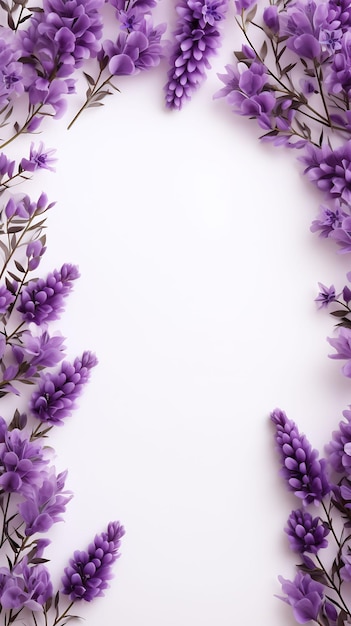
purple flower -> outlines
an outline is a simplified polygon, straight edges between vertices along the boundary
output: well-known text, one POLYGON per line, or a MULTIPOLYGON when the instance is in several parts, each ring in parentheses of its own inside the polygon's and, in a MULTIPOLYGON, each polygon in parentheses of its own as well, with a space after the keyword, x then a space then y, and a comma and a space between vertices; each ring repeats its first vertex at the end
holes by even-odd
POLYGON ((66 361, 62 363, 59 372, 55 373, 47 373, 43 375, 39 384, 38 390, 33 393, 30 400, 30 409, 33 415, 41 421, 53 425, 62 425, 63 421, 66 417, 70 416, 76 405, 76 401, 81 393, 84 386, 88 381, 90 376, 90 370, 98 363, 95 355, 88 351, 83 353, 81 358, 76 358, 72 364, 66 361))
POLYGON ((32 611, 42 611, 45 604, 53 594, 53 588, 47 568, 41 564, 29 566, 25 556, 22 561, 14 567, 11 571, 4 567, 0 569, 0 587, 2 587, 0 594, 0 603, 4 609, 15 609, 20 610, 25 607, 32 611))
POLYGON ((322 607, 323 601, 323 584, 313 580, 309 574, 298 572, 293 582, 280 577, 279 578, 282 586, 282 590, 286 597, 281 597, 282 600, 289 604, 292 608, 295 619, 299 624, 303 624, 309 621, 317 621, 319 613, 322 607))
POLYGON ((36 215, 43 213, 52 207, 55 203, 48 204, 48 199, 46 194, 42 193, 37 202, 31 201, 30 197, 27 195, 22 196, 17 199, 13 197, 10 198, 5 207, 5 214, 8 220, 12 219, 14 217, 18 217, 26 219, 29 219, 36 215))
POLYGON ((94 540, 89 546, 87 551, 76 551, 69 562, 69 566, 65 568, 62 583, 63 586, 62 593, 69 596, 72 601, 80 599, 90 602, 96 597, 103 595, 103 591, 108 587, 108 580, 112 577, 111 566, 119 556, 118 552, 122 537, 125 533, 124 527, 118 522, 111 522, 108 526, 107 531, 97 535, 94 540))
POLYGON ((32 335, 28 330, 21 334, 21 341, 20 345, 12 345, 12 351, 17 363, 20 364, 24 361, 37 368, 52 367, 56 365, 63 359, 65 346, 63 344, 65 338, 59 335, 50 336, 46 330, 37 336, 32 335))
POLYGON ((304 505, 312 503, 318 504, 330 491, 330 486, 326 474, 326 463, 324 459, 318 460, 318 454, 317 450, 312 449, 310 444, 304 435, 299 433, 296 425, 293 421, 288 419, 285 413, 279 409, 275 409, 271 415, 271 419, 275 425, 276 429, 275 438, 277 448, 280 454, 282 464, 281 475, 286 481, 289 490, 294 492, 296 496, 302 499, 304 505))
POLYGON ((350 476, 351 472, 351 410, 344 410, 343 415, 346 419, 346 421, 340 421, 338 430, 332 432, 332 439, 325 449, 328 455, 330 464, 335 471, 346 476, 350 476))
POLYGON ((304 554, 306 552, 317 554, 321 548, 324 548, 329 544, 325 538, 328 534, 329 530, 326 525, 322 523, 320 517, 313 518, 309 512, 299 509, 292 511, 289 517, 285 531, 287 533, 292 550, 300 554, 304 554))
POLYGON ((335 359, 342 359, 347 361, 342 370, 343 374, 347 377, 351 377, 351 329, 350 329, 341 326, 338 330, 338 336, 335 338, 327 338, 327 340, 331 346, 335 348, 336 352, 337 353, 329 355, 330 358, 335 359))
POLYGON ((320 231, 318 235, 322 238, 326 238, 336 229, 341 228, 342 222, 347 215, 341 208, 339 198, 333 202, 333 209, 329 207, 323 206, 320 207, 320 212, 317 218, 312 223, 310 228, 311 232, 316 232, 320 231))
POLYGON ((64 264, 60 270, 55 270, 48 275, 46 279, 40 279, 30 282, 21 292, 20 299, 20 303, 17 309, 22 315, 23 320, 27 322, 33 322, 38 325, 57 319, 64 308, 64 299, 69 293, 73 286, 73 281, 80 277, 77 266, 69 264, 64 264))
POLYGON ((334 228, 332 232, 330 232, 329 237, 335 241, 340 248, 338 251, 341 254, 345 254, 351 252, 351 217, 347 215, 342 221, 341 226, 334 228))
POLYGON ((316 302, 320 303, 319 308, 326 308, 330 303, 335 301, 336 299, 336 294, 334 285, 331 285, 328 289, 324 284, 320 283, 318 283, 320 290, 319 294, 318 295, 315 299, 316 302))
POLYGON ((43 244, 43 239, 39 239, 30 242, 26 248, 26 255, 28 259, 28 271, 32 271, 38 267, 41 259, 47 248, 43 244))
POLYGON ((15 299, 15 297, 4 285, 0 285, 0 313, 1 315, 6 313, 9 307, 15 299))
POLYGON ((27 494, 33 485, 41 482, 42 473, 48 462, 44 457, 43 449, 38 443, 30 442, 26 435, 17 429, 10 431, 6 431, 0 444, 0 489, 8 493, 13 492, 27 494))
MULTIPOLYGON (((322 31, 328 30, 333 31, 339 23, 331 22, 326 3, 316 3, 312 1, 302 2, 299 0, 292 5, 280 19, 280 34, 287 37, 287 46, 291 49, 300 57, 310 59, 317 59, 321 61, 324 59, 324 54, 320 40, 322 31)), ((322 35, 323 43, 326 38, 322 35)))
POLYGON ((346 204, 351 204, 351 139, 333 151, 328 144, 323 144, 321 148, 309 145, 307 147, 307 155, 301 159, 307 166, 304 172, 313 183, 321 190, 325 192, 332 198, 341 198, 346 204))
POLYGON ((72 496, 70 492, 64 490, 67 472, 62 472, 56 476, 53 467, 44 476, 41 484, 31 483, 31 488, 26 495, 25 501, 20 503, 18 508, 25 524, 25 536, 31 536, 37 533, 43 533, 48 531, 54 523, 62 521, 62 513, 65 512, 67 503, 71 500, 72 496))
POLYGON ((180 0, 177 5, 178 21, 173 35, 174 41, 170 57, 170 68, 168 72, 168 80, 165 87, 166 101, 166 106, 171 109, 180 109, 186 99, 190 99, 193 92, 204 79, 206 70, 210 68, 209 59, 220 45, 220 32, 217 24, 224 19, 228 4, 227 0, 218 1, 214 0, 180 0), (213 17, 209 20, 209 15, 213 17))
POLYGON ((47 169, 51 171, 55 171, 55 168, 52 167, 52 164, 56 162, 56 159, 51 156, 57 151, 54 149, 45 150, 44 145, 41 141, 37 149, 34 149, 34 144, 32 141, 30 148, 30 152, 29 159, 22 158, 21 162, 21 166, 24 171, 33 172, 39 169, 47 169))
POLYGON ((273 34, 277 34, 279 31, 279 19, 278 10, 276 5, 270 5, 264 9, 263 14, 263 19, 265 24, 273 34))

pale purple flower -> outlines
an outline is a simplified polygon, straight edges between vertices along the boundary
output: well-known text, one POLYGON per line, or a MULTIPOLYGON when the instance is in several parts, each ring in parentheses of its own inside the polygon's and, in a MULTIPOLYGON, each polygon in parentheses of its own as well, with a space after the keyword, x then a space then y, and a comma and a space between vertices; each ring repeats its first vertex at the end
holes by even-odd
POLYGON ((333 359, 339 359, 346 360, 346 364, 343 366, 342 370, 343 374, 347 377, 351 377, 351 329, 343 327, 338 327, 338 336, 334 338, 327 338, 327 340, 334 349, 335 347, 336 353, 330 354, 329 357, 333 359))
POLYGON ((28 271, 32 271, 38 267, 41 259, 47 248, 43 244, 42 239, 38 239, 30 242, 29 243, 26 248, 26 254, 28 261, 28 271))
POLYGON ((243 13, 241 12, 252 8, 253 6, 257 4, 256 0, 235 0, 235 4, 236 12, 239 14, 243 13))
POLYGON ((333 231, 333 230, 341 228, 343 219, 348 215, 342 210, 339 199, 338 199, 333 202, 332 208, 328 206, 321 205, 319 214, 317 218, 313 221, 310 228, 311 232, 319 232, 319 237, 323 238, 327 238, 333 231))
POLYGON ((349 140, 333 151, 327 143, 323 144, 321 148, 316 147, 311 145, 307 145, 306 152, 306 156, 300 159, 307 165, 304 172, 308 177, 320 190, 325 192, 332 198, 341 198, 346 204, 351 204, 351 140, 349 140))
POLYGON ((174 41, 170 57, 170 68, 168 72, 168 80, 165 87, 166 99, 166 106, 171 109, 180 109, 186 100, 191 98, 192 94, 205 78, 206 70, 210 68, 209 58, 213 55, 221 43, 220 38, 221 33, 218 26, 225 16, 228 4, 227 0, 218 1, 214 0, 180 0, 176 7, 178 18, 176 28, 172 35, 174 41), (215 15, 215 19, 209 21, 206 16, 210 14, 215 15))
POLYGON ((107 531, 95 536, 94 540, 89 546, 87 551, 76 551, 69 562, 69 566, 65 568, 62 583, 63 586, 62 593, 69 596, 72 601, 83 599, 88 602, 92 601, 95 597, 102 596, 105 589, 109 586, 108 580, 112 578, 112 574, 111 567, 119 556, 119 550, 122 537, 125 533, 124 527, 118 522, 111 522, 108 526, 107 531))
POLYGON ((324 53, 320 41, 321 31, 329 30, 334 31, 335 27, 339 26, 339 22, 331 22, 326 3, 316 3, 313 1, 303 2, 298 0, 292 4, 282 16, 280 20, 280 35, 287 36, 286 45, 300 57, 308 59, 317 59, 320 61, 324 60, 324 55, 329 53, 324 53))
POLYGON ((76 358, 72 364, 66 361, 62 362, 60 370, 56 373, 47 373, 42 376, 38 389, 32 395, 30 401, 30 409, 33 415, 38 419, 51 425, 62 425, 64 419, 70 415, 76 406, 76 401, 82 392, 84 385, 88 382, 90 375, 90 371, 97 363, 97 359, 93 353, 88 351, 83 353, 81 358, 76 358))
POLYGON ((338 253, 345 254, 351 252, 351 216, 346 216, 348 217, 343 218, 342 222, 340 226, 333 229, 333 230, 329 235, 330 238, 334 240, 339 247, 338 253))
POLYGON ((338 430, 332 432, 332 439, 328 445, 325 448, 330 464, 335 471, 345 476, 351 476, 351 411, 346 409, 343 413, 345 420, 339 421, 338 430))
POLYGON ((46 330, 37 336, 28 331, 24 331, 21 336, 21 343, 12 346, 12 351, 17 363, 27 362, 32 366, 37 368, 52 367, 56 365, 63 359, 65 347, 63 344, 65 338, 60 335, 56 335, 50 336, 46 330))
POLYGON ((42 611, 45 604, 53 594, 53 588, 48 570, 43 564, 29 565, 25 556, 11 571, 6 567, 0 568, 0 603, 4 609, 11 609, 20 610, 25 607, 32 611, 42 611))
POLYGON ((15 162, 14 160, 10 161, 4 152, 0 153, 0 176, 1 178, 6 175, 8 178, 12 178, 14 171, 15 166, 15 162))
POLYGON ((1 315, 5 314, 8 310, 9 306, 14 302, 15 298, 15 296, 9 291, 5 285, 0 285, 0 315, 1 315))
POLYGON ((283 593, 286 594, 285 597, 281 597, 282 600, 289 604, 292 608, 295 619, 300 625, 312 621, 317 621, 319 613, 323 605, 324 593, 324 586, 319 582, 313 580, 310 575, 299 571, 293 581, 287 580, 282 577, 278 577, 281 584, 283 593))
POLYGON ((280 456, 282 465, 280 473, 286 481, 288 489, 294 492, 296 496, 302 500, 304 505, 312 503, 319 504, 330 491, 330 487, 326 473, 326 463, 324 459, 319 460, 317 450, 313 449, 304 435, 299 433, 297 426, 293 421, 288 419, 285 413, 279 409, 275 409, 270 416, 275 426, 275 436, 276 446, 280 456))
POLYGON ((321 283, 318 283, 320 290, 319 294, 315 300, 319 304, 319 308, 326 308, 330 303, 335 301, 336 299, 336 294, 334 284, 329 287, 328 287, 321 283))
POLYGON ((48 204, 48 199, 45 193, 42 193, 36 202, 32 201, 28 195, 21 196, 18 198, 11 197, 5 206, 5 214, 8 220, 12 219, 14 217, 18 217, 26 219, 30 219, 34 214, 38 215, 50 209, 55 203, 48 204))
POLYGON ((39 169, 46 169, 51 171, 55 171, 55 169, 52 165, 56 162, 57 159, 51 156, 57 151, 54 149, 46 149, 42 141, 36 149, 34 146, 34 142, 32 142, 30 148, 30 152, 29 159, 22 158, 21 162, 21 166, 24 171, 33 172, 39 169))
POLYGON ((25 524, 25 536, 31 536, 37 533, 43 533, 48 531, 54 523, 62 521, 62 514, 65 512, 67 503, 71 500, 72 496, 71 492, 64 490, 67 472, 61 472, 56 476, 54 469, 51 467, 40 484, 31 483, 31 488, 26 495, 26 499, 18 505, 18 509, 22 517, 25 524))
POLYGON ((326 537, 329 533, 328 527, 322 523, 320 517, 313 518, 309 512, 304 510, 299 509, 292 511, 289 517, 285 531, 287 533, 292 550, 300 554, 308 553, 317 554, 320 549, 327 547, 328 543, 326 537))
POLYGON ((20 303, 17 308, 22 315, 23 320, 27 322, 33 322, 38 325, 54 320, 58 319, 64 308, 64 299, 70 292, 73 287, 73 281, 80 277, 77 266, 69 264, 64 264, 60 270, 55 270, 48 275, 46 279, 40 279, 32 281, 21 291, 20 298, 20 303))
POLYGON ((27 436, 17 429, 5 433, 3 437, 4 441, 0 443, 0 488, 6 492, 14 492, 23 494, 27 494, 32 487, 41 482, 42 478, 42 474, 48 462, 44 457, 44 452, 40 444, 36 442, 31 442, 27 436))
POLYGON ((263 19, 265 24, 269 29, 272 33, 277 34, 279 31, 279 20, 278 9, 276 5, 270 5, 264 9, 263 14, 263 19))

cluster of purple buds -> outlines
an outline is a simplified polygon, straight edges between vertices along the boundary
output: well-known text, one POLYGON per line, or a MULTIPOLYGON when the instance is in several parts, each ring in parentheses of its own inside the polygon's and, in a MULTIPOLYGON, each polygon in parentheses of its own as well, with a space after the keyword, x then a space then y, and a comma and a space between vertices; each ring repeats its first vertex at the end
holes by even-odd
POLYGON ((81 358, 76 358, 72 364, 66 361, 63 362, 58 372, 43 374, 37 390, 32 395, 30 401, 30 410, 34 417, 50 425, 62 425, 65 418, 70 416, 76 405, 76 401, 82 392, 84 385, 88 382, 90 375, 90 371, 97 363, 97 359, 93 353, 86 351, 81 358))
MULTIPOLYGON (((43 11, 31 16, 30 25, 19 33, 19 39, 21 47, 21 57, 23 61, 23 80, 29 99, 30 104, 34 107, 41 107, 45 104, 45 111, 59 118, 64 113, 66 106, 66 95, 74 91, 75 80, 70 78, 74 71, 82 65, 83 61, 96 56, 101 47, 100 41, 103 27, 101 11, 103 0, 73 0, 69 2, 62 0, 43 0, 43 11)), ((40 123, 42 118, 38 115, 33 118, 27 130, 34 131, 40 123)))
POLYGON ((190 99, 193 93, 205 78, 206 70, 210 68, 209 60, 221 44, 221 33, 218 25, 224 20, 228 4, 228 0, 181 0, 176 7, 178 18, 176 29, 173 34, 174 42, 169 59, 170 67, 168 74, 168 79, 165 89, 166 106, 171 109, 180 109, 186 100, 190 99))
POLYGON ((20 293, 20 301, 17 309, 22 315, 22 320, 28 323, 32 322, 39 326, 51 321, 58 319, 64 308, 64 299, 70 292, 73 286, 73 281, 80 277, 77 266, 69 264, 64 264, 60 270, 55 270, 48 275, 46 279, 39 279, 31 281, 20 293))
POLYGON ((331 487, 328 480, 326 470, 326 463, 324 459, 319 460, 317 451, 312 448, 305 435, 300 434, 296 425, 293 421, 288 419, 285 413, 278 408, 271 413, 271 419, 275 426, 275 439, 277 449, 280 455, 282 467, 280 473, 285 480, 289 490, 294 492, 297 497, 301 499, 304 505, 313 503, 318 505, 330 491, 331 487))
POLYGON ((147 70, 158 65, 164 53, 163 48, 162 36, 167 28, 165 23, 154 26, 150 10, 156 3, 152 1, 134 2, 110 2, 117 9, 116 14, 120 27, 118 35, 115 41, 105 40, 98 55, 101 68, 108 66, 109 73, 113 76, 132 75, 144 70, 147 70))
POLYGON ((119 550, 122 537, 125 533, 124 527, 117 521, 109 524, 106 532, 97 535, 86 551, 76 551, 66 567, 62 581, 62 593, 69 596, 72 601, 83 599, 88 602, 92 601, 95 597, 102 596, 104 591, 108 586, 108 581, 112 577, 111 566, 119 556, 119 550))
POLYGON ((313 517, 308 511, 299 509, 293 511, 290 515, 285 530, 288 536, 292 550, 300 554, 308 553, 317 554, 321 548, 326 548, 328 544, 326 537, 329 533, 329 528, 321 521, 320 517, 313 517))

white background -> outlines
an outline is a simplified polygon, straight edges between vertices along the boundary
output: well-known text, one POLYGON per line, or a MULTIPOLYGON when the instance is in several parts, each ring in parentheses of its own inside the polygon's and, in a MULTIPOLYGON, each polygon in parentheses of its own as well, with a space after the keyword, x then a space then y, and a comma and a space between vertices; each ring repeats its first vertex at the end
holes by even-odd
MULTIPOLYGON (((66 338, 68 359, 90 348, 100 360, 73 416, 51 436, 58 471, 68 468, 67 486, 75 492, 62 524, 57 524, 51 535, 50 566, 55 582, 74 549, 84 549, 95 534, 104 530, 109 520, 119 519, 127 528, 114 578, 105 597, 77 608, 88 626, 103 624, 126 626, 294 625, 289 608, 273 596, 281 590, 276 576, 293 577, 295 557, 289 551, 283 527, 292 508, 299 504, 286 490, 278 474, 279 467, 269 415, 276 406, 283 408, 322 452, 349 401, 350 382, 340 374, 341 363, 326 358, 332 350, 325 339, 333 333, 333 319, 314 305, 319 281, 343 288, 350 261, 308 231, 321 200, 302 175, 297 153, 259 143, 255 122, 233 115, 225 101, 211 98, 222 85, 217 77, 242 43, 231 9, 224 28, 223 45, 203 86, 181 112, 165 110, 163 96, 167 62, 151 72, 117 82, 123 93, 110 96, 103 108, 87 110, 69 132, 64 129, 81 102, 82 92, 72 98, 65 119, 45 125, 39 138, 58 151, 56 174, 42 173, 27 187, 33 197, 43 189, 57 203, 48 220, 48 250, 42 265, 42 274, 67 262, 78 263, 81 275, 58 327, 66 338)), ((158 16, 174 23, 172 4, 161 0, 158 16)), ((33 137, 21 141, 23 154, 33 137)))

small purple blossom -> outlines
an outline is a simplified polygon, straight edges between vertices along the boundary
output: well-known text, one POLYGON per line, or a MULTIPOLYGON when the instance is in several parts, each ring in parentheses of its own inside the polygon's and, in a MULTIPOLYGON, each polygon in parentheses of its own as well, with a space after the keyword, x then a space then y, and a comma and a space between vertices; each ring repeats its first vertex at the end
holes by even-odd
POLYGON ((62 521, 62 514, 65 512, 67 503, 71 500, 72 496, 71 492, 64 490, 67 472, 62 472, 56 476, 54 468, 51 468, 44 476, 41 484, 31 483, 30 488, 27 493, 25 501, 20 503, 18 508, 25 524, 25 536, 31 536, 37 533, 43 533, 48 531, 54 523, 62 521))
POLYGON ((334 338, 327 338, 327 340, 332 347, 336 349, 336 353, 329 355, 330 358, 335 359, 341 359, 347 361, 342 370, 343 374, 347 377, 351 377, 351 329, 343 327, 339 327, 338 330, 338 336, 334 338))
POLYGON ((292 550, 300 554, 309 553, 317 554, 320 549, 327 547, 328 543, 326 539, 329 531, 326 525, 322 523, 320 517, 313 518, 309 512, 304 510, 299 509, 292 511, 289 517, 285 531, 287 533, 292 550))
POLYGON ((0 315, 1 315, 5 314, 8 310, 9 306, 14 302, 15 298, 15 297, 4 285, 0 285, 0 315))
POLYGON ((48 275, 46 279, 40 279, 30 282, 21 292, 20 299, 20 303, 17 309, 22 315, 23 320, 27 322, 33 322, 38 325, 54 320, 58 319, 64 308, 64 299, 69 293, 73 286, 73 281, 80 277, 77 266, 69 264, 64 264, 60 270, 55 270, 48 275))
POLYGON ((27 362, 36 368, 52 367, 56 365, 63 359, 65 347, 63 344, 65 338, 60 335, 56 335, 50 336, 47 330, 36 336, 27 331, 21 334, 21 343, 12 346, 12 351, 17 363, 27 362))
POLYGON ((44 452, 41 446, 36 442, 31 442, 27 436, 17 429, 10 431, 6 430, 3 436, 3 440, 0 444, 0 489, 9 493, 13 492, 27 494, 33 485, 40 484, 42 477, 42 473, 45 469, 48 462, 44 457, 44 452))
POLYGON ((296 496, 302 500, 304 505, 312 503, 318 504, 330 491, 330 487, 326 473, 326 463, 324 459, 318 460, 318 451, 313 449, 304 434, 300 434, 296 425, 293 421, 288 419, 285 413, 279 409, 275 409, 271 415, 271 419, 275 425, 276 431, 275 436, 276 446, 281 458, 282 465, 281 474, 286 481, 289 490, 294 492, 296 496))
POLYGON ((20 610, 25 607, 32 611, 42 611, 45 604, 53 594, 53 588, 48 570, 43 564, 33 565, 28 564, 25 556, 22 561, 14 567, 11 571, 6 567, 0 568, 0 603, 4 609, 13 609, 20 610))
POLYGON ((84 385, 88 382, 90 375, 90 371, 97 363, 97 359, 93 353, 86 351, 81 358, 76 358, 72 364, 66 361, 62 363, 59 372, 55 373, 47 373, 43 375, 39 384, 38 390, 33 393, 30 400, 30 409, 33 415, 41 421, 53 425, 62 425, 64 419, 70 415, 76 406, 76 401, 82 392, 84 385))
POLYGON ((327 287, 323 284, 322 283, 318 283, 320 290, 320 291, 315 301, 319 303, 319 308, 326 308, 330 303, 335 301, 336 299, 336 294, 334 285, 327 287))
POLYGON ((39 239, 29 242, 26 248, 26 254, 28 261, 28 271, 32 271, 38 267, 40 263, 41 258, 45 252, 46 248, 43 243, 43 239, 39 239))
POLYGON ((37 149, 34 148, 34 144, 32 141, 30 148, 30 152, 29 159, 22 158, 21 162, 21 166, 24 171, 33 172, 39 169, 46 169, 52 171, 56 171, 52 164, 56 162, 56 158, 52 158, 52 156, 57 150, 53 149, 46 150, 43 143, 41 141, 37 149))
POLYGON ((319 237, 326 238, 330 236, 334 229, 341 229, 343 220, 347 215, 342 209, 339 200, 335 200, 331 208, 328 206, 321 206, 320 211, 318 216, 312 223, 310 228, 311 232, 319 232, 319 237))
POLYGON ((351 139, 333 151, 328 144, 323 144, 321 148, 308 144, 306 148, 306 156, 300 159, 307 165, 304 172, 313 183, 322 191, 326 192, 330 198, 339 198, 350 205, 351 201, 351 139))
POLYGON ((277 34, 279 31, 279 20, 278 9, 276 5, 270 5, 264 9, 263 14, 263 19, 266 26, 272 33, 277 34))
POLYGON ((323 591, 324 587, 321 583, 313 580, 309 574, 298 572, 293 582, 282 577, 278 577, 281 584, 283 593, 286 594, 285 597, 281 597, 282 600, 289 604, 292 608, 295 619, 299 624, 303 624, 312 620, 317 621, 319 613, 322 607, 324 595, 323 591))
POLYGON ((332 432, 332 439, 325 449, 331 466, 335 471, 345 476, 351 476, 351 410, 346 410, 342 412, 345 419, 341 421, 340 420, 338 430, 332 432))
POLYGON ((76 551, 69 562, 69 566, 65 568, 62 580, 62 593, 69 596, 72 601, 81 599, 90 602, 96 597, 102 596, 105 589, 109 586, 108 582, 112 577, 111 566, 119 556, 119 550, 122 537, 125 533, 124 527, 118 522, 111 522, 108 526, 107 531, 95 536, 94 540, 89 546, 87 551, 76 551))

